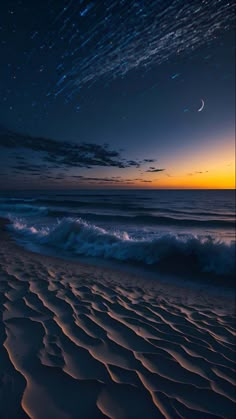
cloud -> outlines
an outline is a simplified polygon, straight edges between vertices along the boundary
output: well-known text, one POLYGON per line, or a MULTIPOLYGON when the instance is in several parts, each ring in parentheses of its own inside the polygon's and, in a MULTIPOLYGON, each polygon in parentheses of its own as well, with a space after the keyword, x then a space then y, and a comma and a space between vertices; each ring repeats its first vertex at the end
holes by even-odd
POLYGON ((147 170, 145 171, 148 172, 153 173, 157 172, 161 172, 165 170, 166 169, 161 168, 163 169, 152 167, 151 167, 147 170))
POLYGON ((193 176, 199 174, 204 174, 210 172, 207 170, 205 171, 195 171, 191 173, 186 174, 189 176, 193 176))
MULTIPOLYGON (((108 171, 104 176, 97 177, 96 168, 119 169, 123 169, 128 168, 135 169, 137 175, 137 170, 156 160, 146 158, 142 160, 138 159, 129 159, 124 157, 121 152, 110 148, 107 143, 103 145, 83 142, 78 143, 64 142, 52 139, 30 136, 4 129, 0 126, 0 168, 3 186, 6 189, 6 180, 11 187, 16 187, 22 183, 38 182, 41 188, 44 185, 62 183, 77 185, 79 184, 84 185, 89 184, 96 185, 135 185, 147 183, 152 183, 152 180, 143 178, 144 170, 138 178, 132 177, 126 178, 123 176, 110 176, 108 171), (88 171, 85 169, 90 169, 91 176, 87 176, 88 171)), ((157 172, 164 170, 151 167, 148 171, 157 172)))
POLYGON ((92 182, 97 182, 102 183, 109 182, 107 183, 117 184, 117 183, 121 184, 134 183, 137 181, 141 182, 145 182, 152 183, 152 181, 138 178, 131 179, 121 178, 120 176, 106 177, 89 177, 78 175, 72 175, 71 178, 78 179, 79 181, 92 182))
POLYGON ((14 170, 20 172, 37 172, 37 173, 44 169, 46 170, 47 168, 46 166, 38 165, 31 165, 26 163, 28 162, 24 162, 24 164, 19 164, 13 167, 14 170))
POLYGON ((73 168, 112 167, 122 168, 133 167, 140 167, 141 162, 137 160, 129 160, 122 157, 119 151, 110 149, 107 144, 102 145, 98 144, 82 142, 78 143, 64 142, 52 139, 38 137, 34 137, 6 130, 0 129, 0 147, 7 149, 15 155, 15 151, 28 151, 27 155, 30 153, 31 158, 37 158, 37 165, 28 165, 24 157, 14 157, 20 162, 14 168, 20 171, 30 172, 40 170, 66 168, 64 169, 73 168))

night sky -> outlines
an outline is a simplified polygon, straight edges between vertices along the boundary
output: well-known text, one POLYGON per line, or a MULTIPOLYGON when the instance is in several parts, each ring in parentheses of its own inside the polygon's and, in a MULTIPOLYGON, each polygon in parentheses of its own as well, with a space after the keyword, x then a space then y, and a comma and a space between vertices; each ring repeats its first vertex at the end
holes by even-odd
POLYGON ((0 1, 0 189, 57 188, 124 188, 234 188, 234 150, 235 146, 234 65, 235 44, 234 37, 234 1, 218 0, 119 0, 17 0, 0 1))

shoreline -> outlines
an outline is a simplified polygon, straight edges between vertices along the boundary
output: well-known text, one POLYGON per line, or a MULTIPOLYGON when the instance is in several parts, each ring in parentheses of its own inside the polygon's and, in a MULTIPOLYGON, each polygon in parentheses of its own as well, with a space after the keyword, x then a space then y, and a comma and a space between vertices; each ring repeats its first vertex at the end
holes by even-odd
POLYGON ((96 267, 30 252, 17 245, 4 229, 8 220, 0 220, 0 293, 1 331, 0 354, 2 361, 0 379, 0 416, 4 418, 13 417, 21 418, 32 417, 38 418, 55 417, 59 419, 80 417, 85 419, 123 417, 147 418, 180 417, 234 417, 234 406, 235 326, 234 300, 206 292, 206 289, 198 290, 157 281, 146 280, 137 276, 100 267, 96 267))
POLYGON ((7 225, 11 224, 10 220, 0 216, 0 231, 5 231, 6 240, 10 240, 17 248, 22 250, 31 255, 36 255, 54 260, 62 261, 75 265, 87 267, 93 269, 101 269, 102 271, 113 272, 125 276, 138 278, 142 281, 147 281, 156 284, 160 282, 164 285, 184 289, 195 289, 197 293, 203 291, 222 296, 222 293, 225 298, 235 298, 235 281, 233 275, 219 275, 211 273, 203 272, 196 273, 180 268, 181 264, 175 258, 169 268, 162 264, 156 269, 150 265, 144 265, 138 262, 136 263, 127 261, 123 263, 113 259, 107 259, 96 257, 68 255, 66 251, 60 250, 60 257, 57 253, 57 249, 49 246, 46 248, 36 245, 33 247, 24 244, 20 244, 14 239, 6 228, 7 225))

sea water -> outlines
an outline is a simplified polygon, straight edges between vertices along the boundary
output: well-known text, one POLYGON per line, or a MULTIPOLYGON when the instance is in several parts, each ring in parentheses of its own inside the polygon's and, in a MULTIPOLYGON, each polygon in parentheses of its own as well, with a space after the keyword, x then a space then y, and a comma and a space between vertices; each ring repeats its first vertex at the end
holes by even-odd
POLYGON ((183 269, 204 273, 233 276, 235 269, 235 194, 233 190, 66 190, 68 191, 15 191, 0 193, 0 215, 9 218, 12 222, 9 229, 19 243, 39 252, 50 253, 54 249, 58 257, 91 258, 95 259, 115 261, 124 264, 136 264, 148 269, 183 269))

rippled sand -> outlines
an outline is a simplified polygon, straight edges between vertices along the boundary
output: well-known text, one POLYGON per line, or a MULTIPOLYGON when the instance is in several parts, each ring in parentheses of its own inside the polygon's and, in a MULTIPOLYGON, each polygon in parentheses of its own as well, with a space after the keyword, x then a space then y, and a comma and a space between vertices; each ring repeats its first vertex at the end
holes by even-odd
POLYGON ((116 418, 233 418, 235 413, 235 384, 234 309, 232 300, 211 295, 203 290, 195 291, 130 276, 105 269, 88 267, 79 264, 30 253, 20 248, 1 230, 0 235, 0 301, 1 313, 0 334, 0 417, 10 419, 27 417, 44 419, 77 418, 96 419, 101 417, 116 418))

